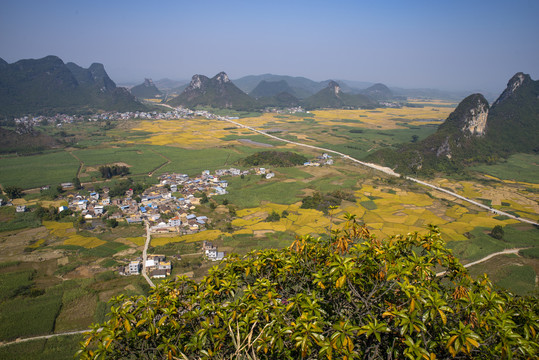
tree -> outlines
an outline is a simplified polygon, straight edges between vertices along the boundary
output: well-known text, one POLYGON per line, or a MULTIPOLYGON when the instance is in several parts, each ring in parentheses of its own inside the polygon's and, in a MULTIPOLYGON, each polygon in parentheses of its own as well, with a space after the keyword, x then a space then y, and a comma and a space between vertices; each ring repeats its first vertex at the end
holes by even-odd
POLYGON ((274 210, 273 210, 271 214, 269 214, 265 221, 268 222, 275 222, 279 221, 281 216, 274 210))
POLYGON ((493 238, 500 240, 502 239, 504 235, 504 231, 502 226, 500 225, 495 225, 492 230, 490 234, 493 238))
POLYGON ((382 359, 535 358, 539 350, 539 303, 537 297, 522 298, 494 288, 488 278, 471 279, 466 270, 445 246, 437 227, 431 225, 427 234, 412 233, 379 241, 350 214, 341 230, 333 231, 328 239, 306 236, 298 238, 289 248, 258 250, 242 257, 231 255, 199 282, 183 277, 163 282, 154 287, 149 296, 116 297, 113 301, 109 321, 93 325, 78 354, 83 359, 127 358, 210 359, 382 359))
POLYGON ((6 195, 11 199, 14 199, 22 197, 24 194, 23 189, 17 186, 6 186, 3 190, 6 195))
POLYGON ((113 218, 111 218, 106 220, 107 226, 111 227, 109 228, 114 228, 118 226, 119 223, 118 223, 117 219, 113 218))
POLYGON ((73 180, 73 185, 76 190, 78 190, 82 189, 82 185, 79 178, 78 177, 74 177, 73 180))
POLYGON ((208 203, 209 201, 209 199, 206 193, 204 192, 202 192, 200 199, 200 203, 203 204, 208 203))
POLYGON ((412 141, 412 143, 416 143, 418 141, 419 137, 418 135, 412 135, 411 143, 412 141))

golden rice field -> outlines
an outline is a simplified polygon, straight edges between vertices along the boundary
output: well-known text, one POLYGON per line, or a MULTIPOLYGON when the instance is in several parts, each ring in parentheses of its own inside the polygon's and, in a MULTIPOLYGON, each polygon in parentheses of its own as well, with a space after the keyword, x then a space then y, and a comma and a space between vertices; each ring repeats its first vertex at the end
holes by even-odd
POLYGON ((172 237, 152 237, 151 242, 151 246, 161 246, 170 243, 176 242, 180 242, 184 241, 188 243, 194 242, 209 241, 213 241, 217 239, 223 235, 228 234, 222 232, 219 230, 207 230, 197 233, 172 237))
MULTIPOLYGON (((375 129, 400 129, 404 127, 396 124, 406 120, 410 125, 440 124, 450 114, 453 108, 442 108, 426 106, 422 108, 409 108, 405 107, 400 109, 384 108, 373 110, 360 109, 358 110, 343 110, 339 109, 331 110, 323 110, 313 111, 314 117, 318 124, 330 126, 341 125, 350 126, 350 123, 346 121, 338 122, 343 119, 350 120, 358 120, 362 122, 353 126, 375 129)), ((262 116, 236 120, 237 122, 257 128, 271 126, 277 127, 287 125, 290 119, 298 119, 292 116, 283 119, 281 114, 264 113, 262 116)))
POLYGON ((504 181, 486 186, 482 184, 468 181, 451 181, 447 179, 436 179, 431 182, 438 186, 446 188, 466 197, 480 201, 489 201, 492 207, 498 209, 515 211, 519 216, 537 221, 539 220, 539 196, 535 194, 521 191, 526 188, 539 189, 539 184, 533 184, 504 181))
POLYGON ((258 231, 265 230, 273 232, 275 231, 296 233, 296 235, 317 234, 326 233, 331 224, 330 219, 321 212, 313 209, 300 209, 300 202, 289 205, 274 204, 270 203, 259 207, 240 210, 237 213, 239 218, 232 221, 232 225, 242 229, 235 232, 235 234, 249 234, 258 231), (274 211, 280 214, 286 210, 290 215, 275 222, 266 222, 265 218, 274 211))
POLYGON ((232 225, 238 229, 233 234, 253 234, 257 231, 286 231, 299 235, 328 233, 329 228, 338 228, 343 225, 342 220, 345 213, 351 213, 366 224, 374 235, 379 238, 384 238, 398 234, 405 234, 411 232, 425 232, 428 224, 439 225, 446 241, 468 239, 463 235, 477 227, 484 227, 491 228, 496 225, 506 225, 518 222, 514 220, 496 220, 492 214, 486 212, 470 213, 470 209, 458 204, 445 208, 426 194, 422 194, 400 190, 378 187, 370 185, 363 185, 362 189, 355 191, 356 204, 349 203, 330 212, 331 216, 325 216, 322 212, 311 209, 300 209, 300 203, 289 205, 268 204, 258 207, 239 210, 237 219, 233 220, 232 225), (285 210, 289 212, 288 218, 282 218, 277 222, 267 222, 263 219, 273 211, 280 213, 285 210), (372 202, 376 208, 371 205, 366 208, 362 202, 372 202), (395 195, 387 191, 394 190, 395 195))
POLYGON ((133 243, 138 246, 144 246, 146 238, 144 237, 126 237, 124 239, 133 243))
POLYGON ((72 223, 65 223, 49 221, 43 221, 43 225, 48 229, 50 234, 56 237, 61 238, 66 238, 63 242, 64 245, 74 245, 83 247, 88 249, 96 247, 105 244, 106 242, 96 237, 86 237, 78 234, 77 235, 72 223))
POLYGON ((401 233, 406 233, 416 231, 424 231, 427 224, 439 225, 446 241, 455 240, 466 240, 464 233, 471 231, 476 227, 487 227, 491 228, 496 225, 506 225, 518 222, 514 220, 496 220, 493 214, 482 211, 472 215, 467 207, 456 204, 445 209, 434 203, 433 199, 426 194, 422 194, 394 189, 395 194, 387 192, 388 188, 376 187, 369 185, 364 185, 361 189, 355 192, 357 200, 357 206, 364 214, 362 218, 367 225, 373 228, 373 233, 381 238, 401 233), (376 209, 368 210, 360 203, 371 200, 376 205, 376 209))
POLYGON ((345 122, 340 123, 336 120, 346 119, 362 121, 359 127, 375 129, 397 129, 404 128, 396 123, 406 120, 410 125, 440 124, 452 112, 453 108, 439 108, 426 106, 422 108, 412 108, 404 107, 399 109, 389 108, 382 108, 374 110, 368 110, 364 109, 358 110, 330 110, 314 111, 316 121, 321 124, 330 126, 335 125, 351 125, 345 122), (409 121, 411 120, 419 120, 417 121, 409 121))
POLYGON ((141 141, 148 144, 176 146, 184 148, 201 148, 208 147, 208 144, 215 146, 226 144, 221 138, 234 133, 228 130, 224 130, 224 128, 231 127, 229 123, 196 118, 196 119, 162 120, 142 121, 138 127, 132 129, 151 133, 148 138, 141 141))

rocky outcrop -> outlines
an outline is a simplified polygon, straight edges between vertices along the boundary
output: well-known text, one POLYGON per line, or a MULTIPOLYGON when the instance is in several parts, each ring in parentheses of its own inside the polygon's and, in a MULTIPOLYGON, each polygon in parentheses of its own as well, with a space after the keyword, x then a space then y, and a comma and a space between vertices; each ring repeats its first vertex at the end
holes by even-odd
POLYGON ((445 122, 440 126, 439 131, 450 130, 453 132, 457 129, 457 132, 467 136, 483 136, 486 132, 489 109, 488 101, 480 94, 473 94, 462 100, 454 111, 449 116, 445 122))
POLYGON ((478 136, 482 136, 485 134, 489 109, 488 103, 479 98, 475 100, 477 101, 476 106, 469 108, 467 115, 464 119, 463 127, 460 130, 466 133, 467 132, 472 135, 478 136))
POLYGON ((331 90, 332 90, 335 96, 339 96, 340 92, 341 94, 341 89, 338 83, 332 80, 332 81, 329 82, 327 87, 331 90))
POLYGON ((517 90, 519 88, 526 82, 532 81, 529 75, 525 74, 521 72, 518 72, 510 79, 508 83, 506 88, 499 97, 493 104, 494 107, 498 105, 512 96, 517 90))

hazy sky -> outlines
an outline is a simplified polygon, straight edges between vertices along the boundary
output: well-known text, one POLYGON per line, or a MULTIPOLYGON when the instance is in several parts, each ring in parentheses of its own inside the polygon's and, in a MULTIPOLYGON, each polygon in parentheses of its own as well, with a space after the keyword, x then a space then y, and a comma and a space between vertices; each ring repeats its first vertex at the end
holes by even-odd
POLYGON ((126 0, 0 0, 0 57, 10 63, 25 58, 40 58, 47 55, 57 55, 66 62, 73 61, 85 68, 93 62, 102 62, 113 80, 119 83, 129 81, 142 82, 144 77, 182 79, 189 79, 196 73, 212 76, 225 70, 232 79, 247 75, 269 73, 308 77, 314 80, 339 79, 379 82, 394 86, 449 89, 502 91, 511 75, 519 71, 529 73, 533 79, 539 79, 539 0, 499 0, 359 1, 230 0, 150 1, 126 0))

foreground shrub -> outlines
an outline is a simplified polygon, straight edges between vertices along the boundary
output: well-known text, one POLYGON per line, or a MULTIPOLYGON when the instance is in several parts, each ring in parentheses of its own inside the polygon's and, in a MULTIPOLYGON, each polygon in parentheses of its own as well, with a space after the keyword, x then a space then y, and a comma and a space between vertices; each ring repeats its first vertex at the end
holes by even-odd
POLYGON ((371 236, 366 228, 358 225, 353 216, 348 216, 344 230, 333 232, 329 240, 315 239, 308 236, 299 238, 288 249, 255 251, 243 257, 230 256, 218 267, 214 267, 202 281, 196 282, 183 277, 158 285, 149 296, 118 297, 113 300, 111 319, 104 324, 93 325, 79 351, 81 358, 172 359, 253 359, 348 358, 366 359, 535 358, 538 350, 538 298, 520 298, 494 288, 486 277, 472 281, 465 269, 446 247, 436 227, 430 227, 427 235, 409 234, 380 241, 371 236))

